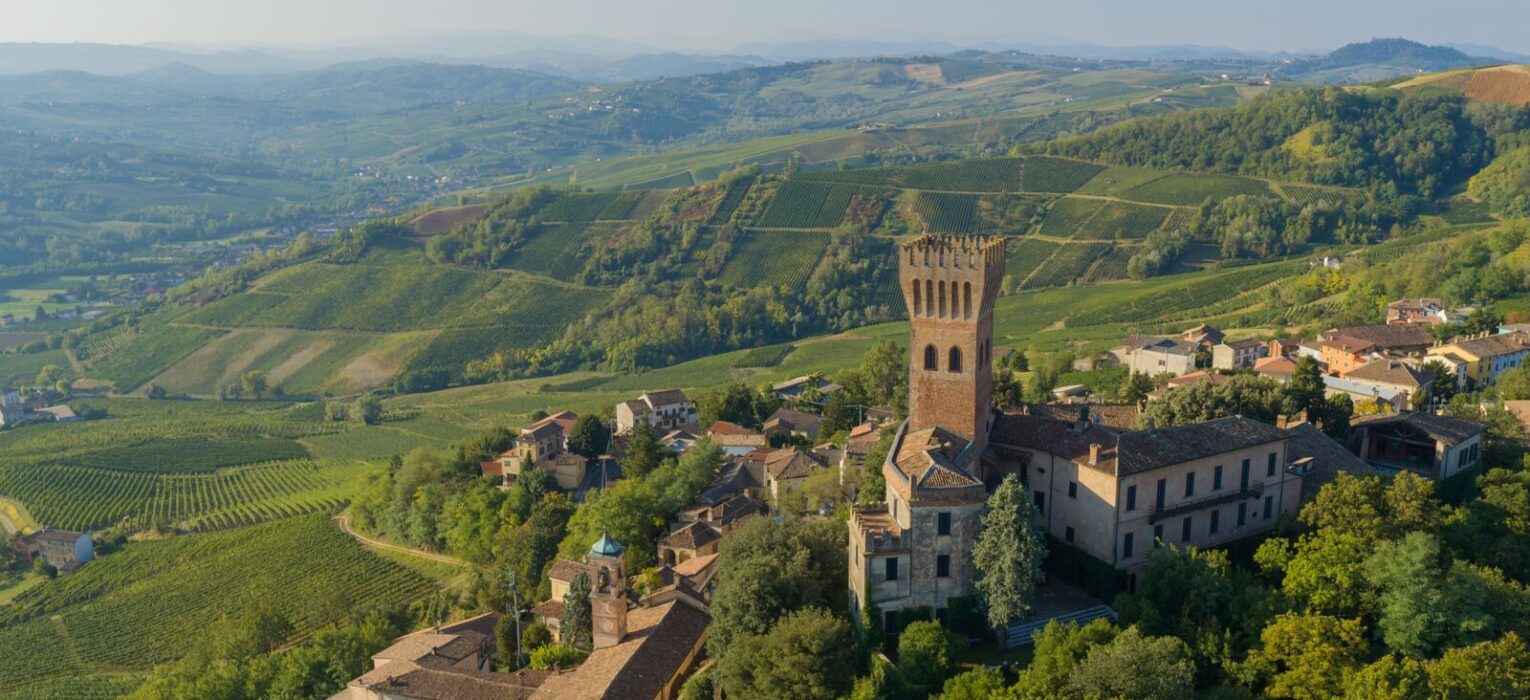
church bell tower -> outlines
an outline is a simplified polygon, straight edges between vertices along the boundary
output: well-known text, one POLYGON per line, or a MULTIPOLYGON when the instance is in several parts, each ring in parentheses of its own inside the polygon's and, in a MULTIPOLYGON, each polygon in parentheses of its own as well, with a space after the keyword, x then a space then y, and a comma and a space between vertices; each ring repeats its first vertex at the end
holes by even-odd
POLYGON ((586 561, 595 571, 590 597, 593 647, 599 649, 620 644, 626 635, 628 602, 623 558, 625 547, 604 533, 586 556, 586 561))
POLYGON ((987 444, 988 419, 991 412, 993 308, 1000 290, 1005 264, 1005 238, 998 236, 964 236, 924 235, 900 245, 900 284, 910 318, 910 358, 909 429, 913 431, 939 426, 962 435, 974 443, 974 454, 980 454, 987 444))

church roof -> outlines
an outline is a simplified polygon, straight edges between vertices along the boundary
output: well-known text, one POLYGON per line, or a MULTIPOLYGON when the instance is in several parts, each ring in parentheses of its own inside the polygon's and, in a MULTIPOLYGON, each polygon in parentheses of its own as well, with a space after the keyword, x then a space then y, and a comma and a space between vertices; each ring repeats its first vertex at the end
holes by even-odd
POLYGON ((591 546, 590 555, 609 557, 616 557, 621 555, 625 549, 625 546, 613 539, 607 534, 603 532, 599 540, 591 546))

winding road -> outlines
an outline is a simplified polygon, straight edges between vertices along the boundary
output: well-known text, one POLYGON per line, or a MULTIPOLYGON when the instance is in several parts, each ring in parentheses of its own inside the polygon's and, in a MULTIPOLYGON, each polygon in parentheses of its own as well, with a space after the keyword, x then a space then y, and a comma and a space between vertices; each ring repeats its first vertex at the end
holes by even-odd
POLYGON ((341 514, 333 518, 342 531, 366 547, 392 551, 440 563, 458 566, 467 566, 466 562, 448 555, 432 553, 408 547, 383 542, 369 538, 354 530, 350 527, 348 514, 341 514))

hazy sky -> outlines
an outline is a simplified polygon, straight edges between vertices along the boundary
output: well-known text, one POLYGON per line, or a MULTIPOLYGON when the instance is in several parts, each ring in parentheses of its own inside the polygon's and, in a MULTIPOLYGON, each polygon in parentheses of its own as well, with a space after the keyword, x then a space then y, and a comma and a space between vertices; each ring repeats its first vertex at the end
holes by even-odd
POLYGON ((1530 0, 1045 0, 471 0, 0 0, 0 41, 145 43, 150 42, 208 42, 379 45, 381 38, 411 33, 440 33, 471 30, 514 30, 537 34, 592 34, 640 41, 665 48, 722 50, 746 42, 816 38, 937 39, 1055 39, 1112 45, 1190 43, 1260 50, 1313 50, 1380 36, 1402 36, 1432 43, 1479 43, 1530 53, 1530 0))

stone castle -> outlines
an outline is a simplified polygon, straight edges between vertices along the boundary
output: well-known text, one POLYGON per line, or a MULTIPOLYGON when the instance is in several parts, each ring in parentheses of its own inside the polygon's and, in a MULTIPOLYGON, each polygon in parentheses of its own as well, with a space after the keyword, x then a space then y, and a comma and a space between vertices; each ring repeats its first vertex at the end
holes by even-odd
POLYGON ((1165 429, 1135 429, 1135 408, 1126 416, 1114 415, 1108 406, 1031 406, 1006 414, 991 409, 993 317, 1006 257, 1003 237, 925 235, 899 245, 900 282, 910 321, 908 417, 898 429, 882 468, 886 484, 884 504, 856 506, 849 521, 849 594, 856 615, 870 602, 885 616, 890 629, 899 609, 926 608, 943 623, 951 598, 975 594, 975 573, 970 554, 979 536, 987 495, 1008 474, 1018 475, 1035 505, 1043 528, 1054 539, 1121 571, 1130 590, 1151 549, 1161 543, 1211 547, 1270 528, 1281 513, 1294 514, 1300 503, 1303 476, 1331 473, 1338 467, 1309 432, 1289 431, 1238 416, 1165 429))
POLYGON ((850 587, 854 611, 870 599, 891 619, 903 607, 925 607, 942 620, 950 597, 972 595, 974 575, 970 552, 978 537, 986 495, 982 458, 987 446, 991 417, 993 309, 1004 271, 1005 241, 1000 237, 923 236, 900 245, 900 283, 911 320, 909 417, 900 428, 882 468, 886 482, 885 504, 857 508, 850 518, 850 587))

